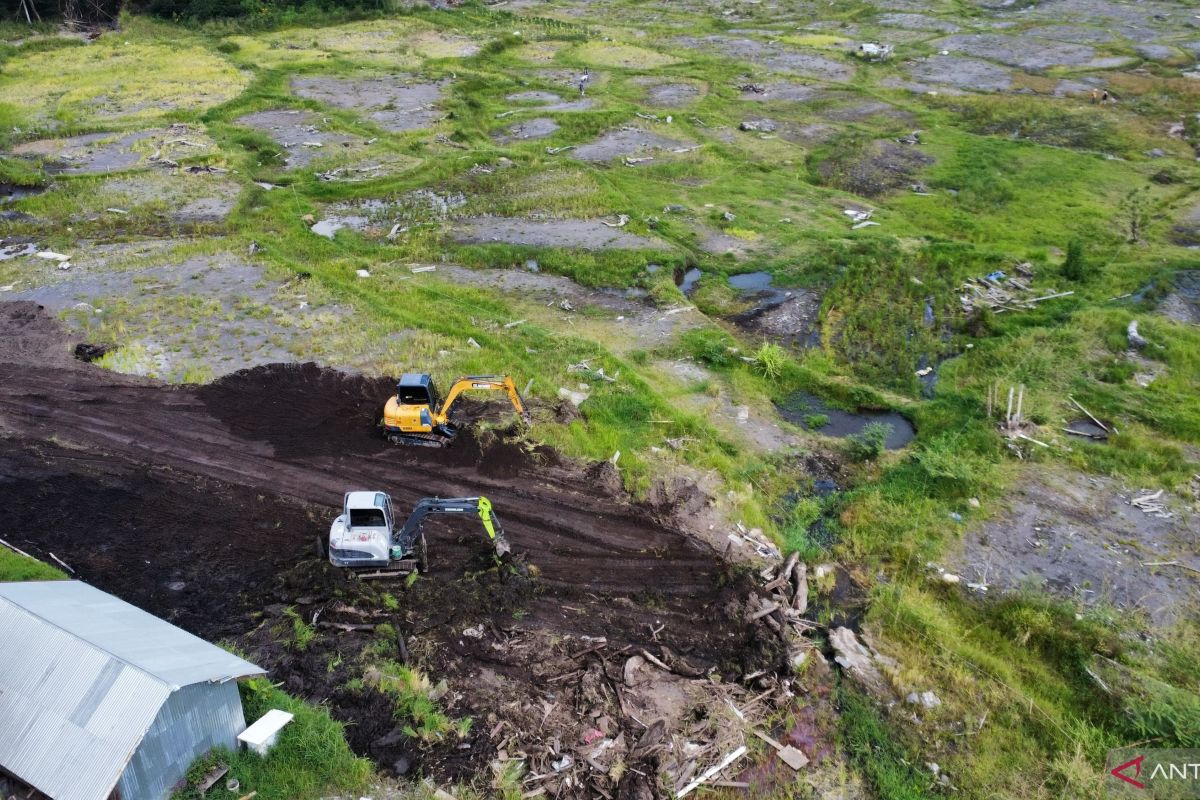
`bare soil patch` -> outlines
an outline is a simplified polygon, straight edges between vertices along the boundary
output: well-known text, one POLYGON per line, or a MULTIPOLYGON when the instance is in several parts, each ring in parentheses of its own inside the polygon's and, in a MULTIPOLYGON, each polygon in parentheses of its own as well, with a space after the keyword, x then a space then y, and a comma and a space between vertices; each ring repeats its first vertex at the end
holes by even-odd
POLYGON ((360 145, 363 141, 357 137, 330 130, 322 117, 313 111, 278 109, 249 114, 237 119, 236 124, 255 129, 268 135, 282 147, 287 168, 302 168, 327 155, 334 155, 344 148, 360 145))
POLYGON ((1090 46, 1024 36, 1012 36, 1000 34, 957 34, 934 41, 932 45, 937 48, 992 60, 1030 71, 1039 72, 1057 66, 1091 66, 1098 67, 1113 66, 1109 61, 1098 58, 1095 49, 1090 46))
POLYGON ((739 99, 760 102, 804 102, 813 99, 818 96, 821 90, 817 87, 805 84, 783 81, 762 84, 750 83, 743 83, 739 99))
POLYGON ((437 271, 426 274, 430 280, 447 280, 459 285, 475 285, 510 294, 513 300, 527 304, 521 315, 531 314, 531 321, 542 321, 557 326, 567 326, 578 335, 590 336, 603 341, 618 352, 636 348, 647 349, 663 346, 681 332, 702 324, 704 317, 697 312, 668 314, 631 292, 613 289, 592 289, 582 286, 569 278, 521 269, 472 269, 451 265, 439 265, 437 271), (563 300, 574 310, 563 309, 563 300))
POLYGON ((856 147, 848 147, 820 163, 816 169, 824 182, 841 189, 869 198, 879 197, 909 184, 913 177, 920 169, 933 163, 933 158, 912 146, 902 145, 890 140, 875 140, 856 147))
POLYGON ((694 143, 672 139, 649 131, 633 128, 624 128, 608 132, 591 142, 575 148, 569 152, 574 159, 591 162, 603 162, 618 158, 652 158, 665 151, 669 152, 685 150, 694 147, 694 143))
POLYGON ((661 108, 680 108, 691 104, 703 97, 705 92, 701 86, 691 83, 684 83, 664 82, 660 79, 649 76, 644 76, 633 80, 636 85, 643 86, 646 90, 645 103, 650 106, 661 108))
POLYGON ((1171 238, 1178 244, 1186 246, 1200 246, 1200 204, 1185 213, 1172 227, 1171 238))
POLYGON ((853 65, 818 54, 792 49, 779 44, 755 39, 715 34, 703 37, 679 37, 674 41, 682 47, 720 53, 730 58, 750 63, 778 72, 797 74, 830 81, 846 82, 852 79, 855 71, 853 65))
MULTIPOLYGON (((241 372, 205 388, 175 388, 112 373, 70 358, 71 340, 32 302, 0 305, 0 420, 8 445, 0 459, 0 501, 21 515, 13 542, 42 557, 52 551, 85 579, 207 638, 234 638, 292 692, 329 707, 348 727, 351 746, 390 771, 414 767, 441 780, 475 774, 504 748, 524 748, 540 768, 552 733, 573 764, 601 738, 612 741, 594 756, 604 764, 619 756, 630 769, 621 786, 679 760, 659 744, 677 733, 710 740, 726 727, 716 715, 726 704, 706 675, 716 671, 721 689, 744 701, 736 680, 754 670, 785 670, 781 641, 761 623, 746 623, 752 582, 665 521, 672 509, 635 504, 615 486, 611 467, 566 463, 550 451, 464 437, 441 451, 395 448, 374 433, 374 423, 392 382, 357 378, 307 365, 277 365, 241 372), (347 487, 384 487, 404 509, 425 495, 489 495, 516 550, 538 574, 509 573, 489 566, 477 532, 431 525, 431 572, 412 587, 353 584, 309 553, 347 487), (423 744, 406 736, 359 660, 386 621, 426 669, 449 686, 441 702, 452 715, 477 721, 465 739, 423 744), (289 607, 307 624, 316 618, 367 628, 348 631, 318 627, 315 641, 305 648, 291 646, 289 607), (629 658, 644 649, 673 667, 661 675, 629 658), (390 608, 379 600, 379 592, 390 591, 398 602, 390 608), (350 678, 365 678, 363 689, 347 688, 350 678), (178 531, 187 531, 187 548, 179 546, 178 531)), ((593 797, 592 784, 623 797, 652 796, 620 788, 583 766, 577 785, 555 782, 559 797, 593 797)))
POLYGON ((888 26, 923 31, 934 31, 948 33, 954 33, 960 30, 959 26, 946 20, 922 14, 898 12, 894 13, 881 14, 877 18, 878 23, 888 26))
POLYGON ((1157 311, 1172 319, 1187 324, 1200 324, 1200 270, 1184 270, 1175 274, 1171 281, 1171 290, 1164 299, 1159 302, 1157 311))
POLYGON ((583 97, 572 100, 566 100, 560 95, 552 92, 531 90, 507 95, 506 99, 514 103, 537 106, 539 111, 552 112, 567 112, 588 110, 594 106, 594 102, 591 98, 583 97))
POLYGON ((500 143, 510 143, 516 141, 546 138, 558 130, 560 125, 552 119, 547 117, 538 117, 515 124, 506 129, 502 133, 494 135, 495 140, 500 143))
POLYGON ((1047 468, 1033 468, 1008 498, 1006 510, 964 536, 961 550, 947 566, 974 580, 1007 592, 1030 584, 1089 606, 1106 605, 1144 612, 1155 624, 1167 625, 1176 618, 1179 609, 1192 607, 1200 595, 1200 576, 1179 567, 1146 567, 1143 562, 1176 561, 1200 569, 1197 546, 1200 541, 1200 518, 1178 501, 1166 500, 1174 512, 1168 520, 1141 511, 1127 502, 1148 487, 1128 487, 1115 480, 1047 468))
POLYGON ((366 119, 391 132, 397 132, 429 127, 439 116, 438 105, 448 82, 425 82, 406 75, 374 78, 345 78, 325 76, 298 76, 291 79, 291 90, 299 96, 335 107, 359 112, 366 119))
POLYGON ((914 61, 908 70, 915 80, 977 91, 1004 91, 1012 87, 1012 75, 1010 71, 993 63, 979 59, 937 55, 914 61))
POLYGON ((633 249, 670 250, 670 246, 660 240, 633 234, 604 225, 601 220, 541 220, 495 217, 473 217, 455 221, 451 234, 455 241, 468 244, 504 243, 537 247, 553 247, 591 249, 633 249))
POLYGON ((179 160, 212 154, 216 149, 215 144, 202 131, 186 125, 174 125, 168 128, 157 128, 121 134, 111 133, 89 134, 62 139, 41 140, 20 144, 12 149, 15 156, 44 159, 48 172, 66 174, 102 174, 151 165, 169 167, 179 160))

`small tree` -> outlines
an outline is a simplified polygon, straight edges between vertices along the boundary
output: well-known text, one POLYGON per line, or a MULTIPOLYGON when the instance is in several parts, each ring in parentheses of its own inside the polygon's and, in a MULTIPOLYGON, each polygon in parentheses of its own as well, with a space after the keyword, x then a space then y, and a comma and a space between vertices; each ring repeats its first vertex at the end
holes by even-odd
POLYGON ((1128 193, 1121 202, 1119 209, 1119 219, 1127 234, 1128 242, 1140 242, 1150 221, 1152 209, 1151 200, 1149 196, 1149 187, 1144 186, 1128 193))
POLYGON ((1067 279, 1078 282, 1085 280, 1087 276, 1087 265, 1084 253, 1084 247, 1081 239, 1072 239, 1068 244, 1065 260, 1062 269, 1062 273, 1067 279))

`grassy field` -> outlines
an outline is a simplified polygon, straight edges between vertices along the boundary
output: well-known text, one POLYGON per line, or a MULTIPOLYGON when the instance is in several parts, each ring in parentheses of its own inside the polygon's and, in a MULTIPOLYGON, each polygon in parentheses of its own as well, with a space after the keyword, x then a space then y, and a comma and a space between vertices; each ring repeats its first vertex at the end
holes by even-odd
MULTIPOLYGON (((1194 507, 1193 476, 1200 472, 1200 328, 1155 311, 1177 273, 1200 265, 1175 228, 1198 201, 1194 111, 1200 86, 1170 61, 1103 73, 1120 103, 1093 105, 1085 90, 1059 97, 1055 86, 1096 72, 1068 65, 1011 74, 1011 92, 907 91, 909 59, 938 57, 940 31, 885 25, 882 6, 711 9, 682 3, 654 12, 626 0, 577 7, 569 3, 382 14, 362 19, 284 19, 180 25, 133 16, 94 43, 6 26, 0 52, 0 146, 17 149, 37 139, 189 126, 171 157, 183 167, 211 168, 237 192, 227 216, 195 224, 172 216, 211 187, 153 165, 152 139, 136 144, 144 187, 113 189, 108 176, 48 173, 37 158, 0 158, 0 183, 54 188, 13 202, 0 230, 66 253, 85 249, 81 242, 171 238, 176 261, 198 254, 245 253, 284 300, 242 304, 243 312, 302 327, 300 302, 356 323, 312 338, 296 356, 381 374, 428 370, 445 383, 459 374, 508 372, 529 389, 536 412, 530 437, 578 458, 616 460, 627 487, 639 496, 670 474, 711 475, 725 497, 728 522, 757 527, 810 560, 839 559, 871 597, 864 623, 880 650, 901 660, 904 686, 935 685, 943 706, 919 728, 844 686, 842 750, 877 798, 908 798, 949 791, 919 765, 937 760, 962 797, 1093 797, 1099 789, 1105 749, 1137 740, 1191 747, 1200 739, 1200 679, 1187 658, 1198 638, 1195 607, 1164 631, 1120 613, 1030 591, 985 600, 929 582, 926 569, 1001 505, 1033 464, 1166 489, 1194 507), (418 265, 527 271, 532 260, 541 275, 565 276, 587 289, 634 290, 652 316, 695 304, 698 321, 680 333, 641 334, 597 300, 568 312, 522 295, 411 270, 418 265), (726 279, 763 270, 781 287, 818 292, 820 330, 813 348, 790 348, 730 320, 747 302, 726 279), (367 98, 359 108, 304 98, 292 89, 293 78, 381 79, 400 73, 443 90, 428 126, 396 130, 367 98), (782 422, 774 406, 803 389, 839 408, 902 411, 918 433, 907 449, 885 452, 782 422), (602 219, 655 244, 631 249, 456 238, 457 220, 486 215, 549 221, 551 228, 602 219), (1072 292, 1027 310, 964 314, 962 282, 1027 262, 1040 294, 1072 292), (1031 434, 1051 446, 1022 445, 1018 460, 984 412, 990 390, 1022 384, 1031 434), (237 120, 275 108, 315 112, 314 130, 352 143, 286 146, 237 120), (712 397, 765 414, 789 446, 760 447, 739 434, 738 421, 695 410, 712 397), (672 144, 598 161, 575 158, 575 149, 625 128, 672 144), (1121 430, 1108 445, 1074 441, 1060 429, 1078 414, 1068 397, 1121 430), (838 494, 818 499, 803 457, 828 454, 840 467, 838 494), (380 200, 367 226, 317 237, 309 226, 380 200), (903 38, 903 58, 871 63, 851 54, 857 40, 903 38), (558 422, 559 389, 589 384, 579 418, 558 422), (830 61, 844 77, 788 73, 788 57, 830 61), (509 128, 545 116, 557 126, 545 138, 511 138, 509 128), (671 382, 661 364, 684 359, 704 377, 671 382), (686 298, 671 276, 700 268, 699 291, 686 298), (1136 319, 1150 346, 1130 357, 1126 326, 1136 319), (360 180, 327 179, 331 170, 383 164, 360 180), (654 100, 660 84, 687 96, 679 106, 654 100), (916 371, 939 363, 936 388, 925 391, 916 371), (872 226, 854 227, 845 209, 872 210, 872 226), (1065 267, 1072 242, 1084 255, 1079 269, 1065 267), (285 159, 308 148, 312 163, 294 168, 285 159), (742 38, 759 44, 737 51, 717 42, 742 38), (575 78, 586 69, 591 78, 581 99, 575 78), (745 121, 765 118, 772 127, 746 131, 745 121), (1090 675, 1107 668, 1107 691, 1090 675), (774 100, 777 83, 798 93, 774 100), (718 37, 702 48, 683 38, 718 37), (919 129, 919 145, 896 142, 919 129)), ((243 786, 267 786, 260 797, 298 797, 365 786, 368 766, 349 755, 327 716, 295 727, 314 732, 277 757, 278 772, 238 761, 243 786), (311 753, 337 755, 316 771, 311 753)), ((157 332, 187 330, 214 310, 201 301, 161 303, 153 320, 118 300, 85 327, 121 344, 106 366, 142 370, 157 332)), ((59 280, 41 262, 0 261, 0 282, 26 289, 59 280)), ((0 549, 0 579, 62 577, 0 549)), ((943 3, 927 19, 984 30, 992 17, 943 3)), ((1108 43, 1096 55, 1136 58, 1132 45, 1108 43)), ((185 380, 210 380, 214 365, 196 363, 185 380)), ((102 269, 138 269, 152 264, 142 257, 102 269)))

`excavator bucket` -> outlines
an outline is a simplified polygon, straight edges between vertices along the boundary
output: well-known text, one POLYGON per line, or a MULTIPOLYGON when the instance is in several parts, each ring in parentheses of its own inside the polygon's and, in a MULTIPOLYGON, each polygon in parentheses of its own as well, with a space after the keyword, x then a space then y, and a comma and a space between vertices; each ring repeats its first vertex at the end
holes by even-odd
POLYGON ((479 514, 485 530, 498 556, 502 559, 511 553, 511 549, 498 520, 492 512, 492 503, 485 497, 480 497, 478 503, 479 514))

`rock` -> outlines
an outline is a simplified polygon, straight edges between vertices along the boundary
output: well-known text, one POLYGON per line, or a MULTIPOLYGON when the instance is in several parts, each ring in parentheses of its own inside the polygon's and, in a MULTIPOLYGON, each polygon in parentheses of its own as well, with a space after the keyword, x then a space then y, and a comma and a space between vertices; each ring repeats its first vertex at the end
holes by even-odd
POLYGON ((814 567, 814 577, 818 580, 822 579, 829 575, 833 574, 835 568, 833 564, 819 564, 814 567))
POLYGON ((749 132, 772 132, 777 130, 777 124, 774 120, 766 118, 754 119, 743 120, 739 126, 741 130, 749 132))
POLYGON ((935 762, 927 762, 925 766, 929 769, 929 770, 935 777, 939 775, 940 771, 940 766, 935 762))
POLYGON ((301 217, 302 221, 310 225, 315 223, 316 219, 314 215, 310 213, 301 217))
POLYGON ((664 207, 663 213, 682 213, 687 210, 685 206, 677 204, 671 204, 664 207))
POLYGON ((723 217, 727 222, 731 222, 735 221, 736 217, 734 214, 728 211, 723 212, 723 217))
POLYGON ((1151 158, 1162 158, 1167 155, 1165 151, 1160 148, 1155 148, 1146 152, 1146 155, 1151 158))
POLYGON ((406 757, 402 756, 393 762, 392 767, 393 772, 397 775, 405 775, 411 770, 411 761, 406 757))
POLYGON ((540 266, 539 262, 535 259, 531 259, 526 260, 525 266, 526 270, 533 273, 540 273, 540 266))
POLYGON ((365 269, 359 269, 355 271, 358 278, 370 278, 370 272, 365 269))
POLYGON ((850 678, 875 697, 882 699, 890 696, 890 691, 873 653, 859 641, 853 631, 845 627, 838 627, 830 634, 829 641, 835 653, 835 660, 850 678))
POLYGON ((484 635, 483 627, 481 625, 477 626, 469 627, 462 631, 463 636, 476 639, 482 639, 484 635))
POLYGON ((910 692, 906 697, 906 703, 910 705, 920 705, 926 709, 931 709, 939 707, 943 704, 940 699, 932 690, 919 693, 915 692, 910 692))
POLYGON ((973 497, 968 500, 968 505, 974 509, 978 509, 982 506, 978 498, 973 497))
POLYGON ((1140 349, 1145 347, 1150 343, 1138 333, 1138 324, 1137 320, 1132 320, 1127 327, 1127 334, 1129 345, 1133 348, 1140 349))
POLYGON ((947 572, 945 572, 940 575, 942 581, 947 584, 958 584, 961 580, 960 576, 947 572))

